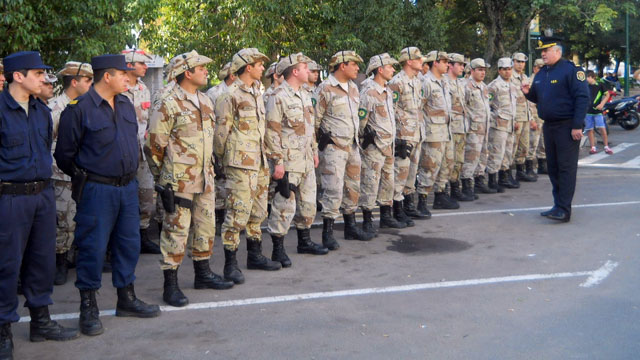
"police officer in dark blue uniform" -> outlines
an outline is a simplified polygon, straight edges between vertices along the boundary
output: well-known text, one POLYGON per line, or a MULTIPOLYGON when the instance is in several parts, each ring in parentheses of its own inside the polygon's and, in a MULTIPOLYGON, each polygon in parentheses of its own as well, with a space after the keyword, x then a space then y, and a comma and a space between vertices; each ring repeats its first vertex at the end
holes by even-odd
POLYGON ((35 96, 40 94, 44 84, 45 70, 51 68, 42 63, 39 53, 30 51, 14 53, 4 58, 5 72, 9 89, 0 93, 0 359, 12 359, 13 346, 10 324, 19 320, 18 313, 17 282, 20 275, 24 294, 31 318, 30 341, 59 340, 69 340, 78 337, 77 329, 64 328, 50 318, 48 306, 52 304, 51 296, 55 271, 55 246, 56 218, 54 192, 50 179, 52 175, 52 159, 50 154, 52 142, 52 121, 49 108, 35 96))
POLYGON ((103 55, 92 58, 91 64, 94 72, 94 84, 87 93, 70 102, 61 115, 57 145, 54 156, 60 169, 72 177, 72 196, 77 205, 75 240, 78 248, 76 286, 81 294, 80 319, 80 331, 87 335, 100 335, 103 331, 95 295, 101 284, 101 272, 107 245, 111 245, 112 281, 118 296, 116 316, 154 317, 159 315, 159 306, 148 305, 137 298, 134 291, 135 269, 140 254, 138 187, 136 176, 139 150, 136 115, 132 103, 122 93, 127 89, 128 79, 125 72, 131 70, 126 65, 124 55, 103 55))
POLYGON ((579 147, 584 121, 589 104, 589 91, 584 70, 571 62, 562 58, 562 48, 558 37, 544 37, 538 41, 538 49, 542 49, 542 56, 545 66, 536 74, 533 84, 524 84, 522 89, 527 99, 537 104, 538 116, 545 121, 543 131, 547 158, 548 174, 553 187, 554 207, 551 209, 540 214, 551 219, 563 222, 569 222, 571 215, 571 203, 575 190, 579 147))

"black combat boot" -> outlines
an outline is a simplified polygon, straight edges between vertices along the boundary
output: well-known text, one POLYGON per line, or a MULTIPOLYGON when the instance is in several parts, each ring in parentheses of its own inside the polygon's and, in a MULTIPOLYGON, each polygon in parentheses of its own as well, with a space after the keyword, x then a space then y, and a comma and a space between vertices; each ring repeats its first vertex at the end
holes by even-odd
POLYGON ((495 174, 488 174, 488 188, 492 190, 492 193, 502 193, 505 191, 504 187, 500 185, 497 179, 498 174, 493 173, 495 174))
POLYGON ((279 236, 271 234, 273 246, 271 260, 278 262, 282 265, 283 268, 287 268, 292 266, 292 262, 286 253, 284 245, 284 236, 279 236))
POLYGON ((13 345, 11 327, 11 323, 5 323, 0 325, 0 360, 13 360, 13 345))
POLYGON ((490 194, 497 193, 497 190, 488 186, 485 182, 485 177, 481 175, 480 176, 476 176, 474 179, 474 184, 475 192, 478 193, 478 192, 486 194, 490 194))
POLYGON ((151 304, 147 304, 136 297, 133 283, 130 284, 122 288, 117 288, 117 297, 118 297, 115 315, 119 317, 127 317, 150 318, 160 316, 160 310, 158 305, 151 304))
POLYGON ((177 278, 178 269, 167 269, 163 271, 164 278, 163 293, 163 301, 168 304, 175 307, 182 307, 188 305, 189 301, 188 299, 180 289, 178 283, 178 276, 177 278))
POLYGON ((80 310, 79 325, 81 333, 88 336, 94 336, 102 334, 104 331, 102 324, 99 318, 99 310, 97 304, 96 297, 95 299, 96 290, 79 290, 81 298, 80 310))
POLYGON ((428 208, 428 195, 424 194, 418 194, 418 201, 417 210, 421 215, 423 219, 430 219, 432 215, 428 208))
POLYGON ((221 236, 221 229, 223 222, 224 224, 225 213, 225 209, 215 209, 215 236, 221 236))
POLYGON ((515 189, 520 188, 520 184, 519 182, 513 175, 514 168, 511 168, 505 172, 507 172, 507 177, 510 183, 515 186, 515 189))
POLYGON ((248 253, 247 260, 247 268, 250 269, 262 270, 271 271, 280 270, 282 266, 280 262, 275 262, 265 257, 262 253, 262 244, 260 240, 256 239, 247 238, 247 249, 248 253))
POLYGON ((149 239, 148 234, 148 229, 140 229, 140 234, 141 244, 140 253, 143 254, 161 254, 161 251, 159 245, 158 245, 149 239))
POLYGON ((48 308, 48 306, 43 306, 31 308, 30 306, 29 311, 31 319, 30 324, 30 341, 35 342, 41 342, 46 340, 65 341, 77 338, 79 335, 77 329, 73 328, 66 328, 60 325, 55 321, 51 320, 48 308))
POLYGON ((460 207, 458 203, 453 199, 452 199, 448 196, 446 192, 436 192, 434 198, 433 208, 436 209, 457 209, 460 207))
POLYGON ((378 236, 377 235, 377 231, 374 227, 373 222, 373 215, 371 210, 368 210, 363 208, 362 210, 363 214, 363 219, 362 230, 367 233, 371 234, 374 237, 378 236))
POLYGON ((323 255, 327 254, 329 251, 329 249, 319 244, 312 242, 310 236, 310 229, 297 229, 298 241, 297 252, 302 254, 323 255))
POLYGON ((534 182, 537 180, 535 176, 536 175, 530 175, 527 171, 525 167, 525 164, 517 164, 516 167, 516 179, 517 181, 530 182, 534 182))
POLYGON ((54 277, 54 285, 64 285, 67 281, 68 271, 67 252, 60 254, 56 254, 56 271, 54 277))
POLYGON ((334 219, 328 218, 323 218, 322 245, 330 250, 337 250, 340 246, 334 237, 333 233, 333 229, 334 219))
POLYGON ((475 200, 474 198, 473 189, 471 186, 471 179, 465 179, 468 180, 466 191, 465 193, 464 188, 464 179, 460 182, 458 181, 454 182, 450 182, 451 190, 451 196, 454 200, 459 201, 471 201, 475 200), (462 181, 462 189, 459 187, 462 181))
POLYGON ((510 182, 508 176, 507 171, 501 170, 500 170, 498 174, 498 183, 501 187, 511 189, 515 189, 516 187, 515 185, 510 182))
POLYGON ((533 179, 532 182, 536 182, 537 180, 537 175, 534 169, 534 165, 533 160, 526 160, 525 163, 526 174, 532 179, 533 179))
POLYGON ((233 281, 223 279, 222 277, 212 272, 210 268, 209 259, 193 261, 194 271, 195 276, 194 279, 194 289, 215 289, 222 290, 232 288, 234 284, 233 281))
POLYGON ((369 233, 365 232, 358 228, 356 224, 355 213, 349 214, 343 214, 344 222, 344 234, 345 240, 353 240, 368 241, 372 239, 373 235, 369 233))
MULTIPOLYGON (((408 216, 406 214, 404 210, 403 202, 401 201, 395 201, 394 199, 393 204, 393 209, 394 217, 398 222, 406 224, 407 227, 411 227, 415 226, 415 224, 412 219, 408 216)), ((405 196, 405 200, 406 202, 406 198, 405 196)))
POLYGON ((472 185, 472 181, 471 177, 466 179, 461 179, 462 187, 462 191, 463 199, 457 199, 460 201, 471 201, 475 200, 474 186, 472 185))
MULTIPOLYGON (((426 219, 430 218, 430 215, 426 215, 419 210, 416 206, 414 199, 414 193, 404 195, 403 206, 404 213, 407 217, 411 218, 420 219, 426 219)), ((414 226, 412 225, 406 224, 409 226, 414 226)))
POLYGON ((539 158, 537 159, 538 163, 538 174, 548 174, 547 162, 546 159, 539 158))
POLYGON ((397 228, 399 229, 407 227, 406 223, 398 221, 392 216, 391 210, 391 206, 387 205, 380 206, 380 228, 397 228))
POLYGON ((240 269, 239 269, 236 257, 237 250, 230 250, 226 248, 224 249, 225 259, 225 263, 223 272, 225 280, 230 280, 237 284, 243 284, 245 281, 245 279, 240 269))

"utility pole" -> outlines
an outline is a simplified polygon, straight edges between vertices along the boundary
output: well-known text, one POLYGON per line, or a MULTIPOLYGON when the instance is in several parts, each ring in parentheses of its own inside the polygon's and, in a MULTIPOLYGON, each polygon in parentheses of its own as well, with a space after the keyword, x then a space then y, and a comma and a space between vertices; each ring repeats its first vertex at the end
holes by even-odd
POLYGON ((624 96, 627 97, 629 96, 629 84, 630 78, 629 80, 630 62, 630 52, 629 29, 629 13, 627 10, 625 20, 625 37, 626 45, 625 70, 624 77, 625 81, 624 90, 624 96))

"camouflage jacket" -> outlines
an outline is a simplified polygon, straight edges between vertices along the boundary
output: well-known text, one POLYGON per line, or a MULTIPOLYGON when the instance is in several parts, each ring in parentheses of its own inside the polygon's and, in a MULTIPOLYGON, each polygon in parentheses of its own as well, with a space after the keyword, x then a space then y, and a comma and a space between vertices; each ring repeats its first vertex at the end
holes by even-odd
MULTIPOLYGON (((545 121, 538 117, 537 106, 534 102, 529 102, 529 107, 531 111, 531 115, 534 120, 539 124, 543 124, 544 122, 545 121)), ((529 84, 533 84, 535 76, 535 74, 533 74, 530 79, 529 84)), ((542 129, 537 129, 540 130, 542 129)))
POLYGON ((211 102, 207 96, 201 92, 197 92, 200 109, 188 97, 182 87, 176 85, 161 102, 159 109, 152 111, 149 134, 145 148, 149 165, 156 182, 161 185, 171 184, 175 192, 192 193, 208 193, 214 190, 213 151, 212 147, 214 131, 213 126, 215 119, 211 102))
POLYGON ((310 97, 311 98, 317 86, 313 85, 314 86, 307 84, 309 83, 305 83, 302 85, 302 89, 306 91, 310 97))
POLYGON ((221 81, 219 84, 209 89, 206 93, 206 95, 210 98, 215 109, 216 102, 220 95, 227 91, 229 87, 228 86, 225 81, 221 81))
POLYGON ((529 79, 525 73, 519 74, 514 71, 510 81, 513 83, 517 90, 516 115, 516 121, 520 122, 524 122, 532 120, 531 114, 531 110, 529 102, 525 97, 520 87, 525 83, 532 84, 529 79))
POLYGON ((223 165, 242 169, 257 170, 267 166, 266 151, 264 138, 266 129, 264 103, 259 87, 259 83, 255 83, 252 87, 247 86, 238 78, 221 97, 216 100, 216 124, 214 140, 214 151, 218 158, 223 160, 223 165))
POLYGON ((152 108, 151 112, 156 111, 160 106, 162 102, 171 92, 175 86, 176 85, 175 81, 172 81, 165 85, 161 88, 155 91, 152 97, 152 108))
POLYGON ((451 140, 449 125, 451 109, 451 97, 449 88, 447 82, 443 78, 439 80, 435 78, 431 71, 425 75, 425 79, 423 83, 423 92, 424 96, 422 109, 426 127, 426 142, 442 142, 451 140))
POLYGON ((138 78, 138 83, 121 94, 124 95, 131 101, 134 106, 138 123, 138 137, 142 152, 142 150, 148 128, 148 123, 151 105, 151 95, 149 90, 145 84, 138 78))
POLYGON ((276 88, 275 88, 273 83, 264 91, 263 96, 264 103, 265 107, 268 102, 269 99, 272 95, 276 88))
POLYGON ((307 91, 301 88, 296 92, 285 80, 272 94, 266 108, 266 135, 265 139, 267 150, 267 157, 276 165, 284 165, 285 171, 303 173, 314 170, 314 162, 313 157, 318 154, 314 128, 312 103, 307 91))
POLYGON ((488 85, 491 111, 491 128, 509 132, 513 132, 516 113, 517 91, 519 91, 510 80, 509 82, 502 79, 503 78, 499 76, 488 85))
POLYGON ((461 134, 467 133, 469 129, 469 125, 465 116, 466 112, 464 101, 465 85, 466 81, 463 79, 453 79, 447 74, 442 77, 447 80, 451 96, 451 117, 450 128, 452 133, 461 134))
POLYGON ((315 103, 316 122, 315 129, 321 128, 326 133, 331 133, 331 138, 335 145, 346 150, 355 142, 359 143, 357 132, 359 124, 358 116, 359 94, 358 88, 354 82, 350 81, 346 84, 347 88, 346 90, 331 73, 316 89, 313 96, 315 103))
POLYGON ((465 105, 466 111, 465 116, 470 126, 469 132, 487 135, 488 131, 490 115, 491 113, 488 86, 483 82, 477 82, 471 79, 466 82, 465 89, 465 105))
POLYGON ((423 99, 422 81, 419 74, 410 79, 405 72, 402 70, 392 78, 388 83, 388 87, 392 93, 392 98, 395 104, 394 106, 396 126, 396 136, 398 139, 418 142, 425 137, 426 132, 421 106, 423 99))
POLYGON ((370 128, 376 132, 375 145, 385 156, 393 156, 393 144, 396 131, 395 126, 393 98, 391 90, 387 87, 382 87, 373 80, 367 87, 362 89, 359 108, 359 134, 361 137, 366 126, 370 126, 370 128))
MULTIPOLYGON (((53 154, 55 151, 57 141, 60 116, 63 110, 64 110, 71 100, 64 91, 63 93, 49 101, 48 105, 51 110, 51 114, 53 123, 53 132, 51 152, 53 154)), ((52 179, 57 180, 67 181, 71 181, 71 177, 67 175, 61 170, 58 167, 54 157, 53 162, 52 171, 53 169, 52 179)))

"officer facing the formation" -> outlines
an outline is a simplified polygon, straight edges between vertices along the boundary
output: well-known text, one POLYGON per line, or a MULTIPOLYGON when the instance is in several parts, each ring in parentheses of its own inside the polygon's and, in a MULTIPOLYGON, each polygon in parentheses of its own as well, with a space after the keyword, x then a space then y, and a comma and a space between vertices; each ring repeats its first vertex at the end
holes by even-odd
POLYGON ((218 98, 215 109, 216 123, 214 138, 214 151, 217 159, 222 159, 226 179, 225 183, 228 193, 226 201, 226 213, 221 234, 224 246, 225 257, 224 278, 238 284, 244 283, 245 279, 237 264, 236 255, 240 241, 240 232, 245 230, 247 241, 247 269, 279 270, 282 264, 270 260, 262 254, 261 224, 267 215, 267 202, 269 182, 269 169, 266 156, 265 137, 265 115, 264 102, 259 87, 259 81, 264 70, 264 62, 269 60, 267 56, 261 53, 256 48, 245 48, 233 55, 230 72, 236 74, 237 80, 229 87, 228 91, 218 98))
POLYGON ((365 232, 356 226, 355 212, 357 208, 359 199, 361 163, 358 134, 359 123, 358 116, 359 92, 355 83, 362 58, 352 50, 343 50, 335 54, 331 59, 329 65, 332 71, 328 78, 323 81, 314 92, 318 148, 321 153, 320 159, 321 185, 323 192, 321 199, 323 223, 323 245, 331 251, 340 248, 333 235, 333 223, 343 209, 345 239, 371 240, 375 234, 365 232))
POLYGON ((212 254, 215 235, 215 195, 214 190, 213 139, 214 112, 210 99, 197 89, 206 85, 208 72, 205 65, 211 62, 210 58, 200 55, 194 50, 179 56, 171 73, 177 83, 167 97, 163 99, 159 109, 152 114, 146 152, 149 163, 165 212, 160 240, 160 247, 162 254, 161 267, 164 277, 163 300, 170 305, 180 307, 188 304, 188 300, 179 288, 177 278, 177 271, 183 260, 186 252, 187 240, 191 239, 191 253, 195 275, 194 284, 195 289, 227 289, 233 287, 233 282, 225 280, 211 271, 209 261, 212 254))
POLYGON ((522 85, 531 81, 524 72, 524 68, 529 57, 522 53, 516 53, 512 56, 513 64, 513 72, 511 80, 518 89, 517 95, 516 112, 516 121, 519 125, 517 130, 514 133, 514 145, 513 156, 516 169, 516 182, 522 181, 525 182, 533 182, 537 181, 537 177, 533 173, 532 163, 526 163, 526 157, 528 152, 529 146, 530 129, 535 130, 537 125, 531 114, 530 103, 526 99, 521 89, 522 85))
MULTIPOLYGON (((56 239, 56 272, 54 284, 59 285, 66 283, 68 271, 68 252, 71 248, 74 238, 75 224, 74 219, 76 212, 76 205, 71 196, 72 192, 71 178, 58 168, 54 159, 53 166, 53 178, 56 201, 57 224, 56 239)), ((52 155, 55 150, 57 141, 60 116, 70 101, 86 93, 90 88, 93 81, 93 71, 89 63, 71 61, 66 63, 64 68, 58 72, 58 76, 62 78, 63 92, 49 103, 53 122, 53 136, 52 155)))
MULTIPOLYGON (((530 131, 530 144, 527 157, 527 161, 531 161, 534 172, 537 170, 537 174, 547 174, 547 167, 544 143, 544 138, 542 134, 542 129, 544 122, 538 115, 536 105, 535 103, 530 103, 532 110, 532 115, 536 123, 536 129, 530 131)), ((533 66, 533 74, 529 83, 533 83, 536 75, 545 64, 542 59, 535 59, 533 66)))
POLYGON ((18 277, 21 278, 24 294, 31 318, 30 327, 30 341, 59 340, 69 340, 78 336, 77 330, 64 328, 50 318, 48 306, 52 304, 51 296, 55 271, 55 205, 54 192, 49 179, 52 174, 51 165, 52 122, 49 109, 36 96, 41 93, 46 70, 51 68, 42 63, 39 53, 30 51, 11 54, 4 59, 5 70, 7 75, 8 89, 0 94, 0 207, 0 228, 3 232, 0 255, 0 359, 12 359, 13 345, 10 323, 19 321, 17 289, 18 277))
POLYGON ((575 189, 580 140, 582 136, 582 128, 589 103, 590 96, 584 70, 571 62, 562 58, 562 49, 559 38, 553 37, 544 37, 539 42, 537 49, 542 50, 542 58, 545 64, 536 76, 533 85, 523 85, 522 89, 528 99, 537 104, 538 116, 545 121, 543 129, 549 177, 553 187, 554 206, 549 210, 540 214, 556 221, 569 222, 571 215, 571 204, 575 189))
POLYGON ((54 154, 58 167, 72 178, 72 196, 77 205, 75 240, 78 249, 76 286, 79 290, 81 298, 80 315, 80 331, 87 335, 100 335, 103 331, 95 294, 101 286, 101 272, 107 245, 111 244, 113 269, 112 282, 117 289, 116 316, 151 317, 159 316, 160 311, 157 305, 148 305, 137 298, 134 291, 135 269, 140 253, 140 247, 138 189, 136 177, 139 155, 138 126, 134 107, 126 97, 120 94, 127 90, 128 78, 125 72, 131 70, 126 65, 124 55, 103 55, 92 58, 91 64, 95 75, 95 84, 87 93, 70 102, 61 115, 56 149, 54 154))
POLYGON ((301 87, 308 82, 308 64, 312 60, 300 53, 281 58, 276 68, 276 76, 282 76, 284 81, 272 94, 266 107, 267 130, 265 140, 267 148, 267 154, 272 164, 273 172, 272 177, 276 184, 268 222, 268 230, 272 237, 273 243, 272 260, 280 262, 284 268, 292 265, 285 251, 283 242, 293 220, 297 230, 298 240, 297 252, 318 255, 328 254, 328 249, 310 240, 310 229, 316 214, 316 183, 315 170, 319 162, 317 145, 315 138, 313 108, 309 94, 301 87))
POLYGON ((359 204, 363 212, 363 231, 370 233, 375 233, 372 221, 372 212, 377 202, 380 206, 380 228, 405 228, 407 223, 397 221, 392 215, 391 209, 394 193, 394 140, 396 134, 392 91, 386 86, 388 81, 392 79, 395 71, 393 66, 399 63, 386 52, 372 57, 366 70, 367 77, 373 73, 373 78, 361 92, 358 114, 360 119, 359 131, 362 159, 362 169, 359 204))

